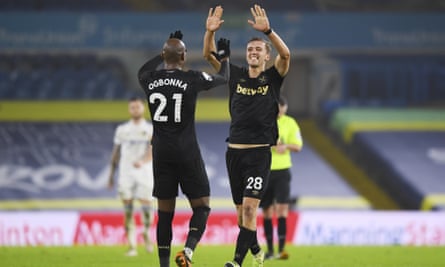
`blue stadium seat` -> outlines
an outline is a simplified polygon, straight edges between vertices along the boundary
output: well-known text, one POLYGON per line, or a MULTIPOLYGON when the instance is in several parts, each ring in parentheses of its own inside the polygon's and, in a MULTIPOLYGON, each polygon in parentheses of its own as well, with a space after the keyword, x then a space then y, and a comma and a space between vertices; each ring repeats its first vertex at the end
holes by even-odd
POLYGON ((44 53, 40 54, 29 54, 25 53, 11 54, 0 54, 0 58, 6 62, 0 65, 0 97, 7 99, 109 99, 115 99, 119 96, 125 95, 117 92, 125 90, 126 78, 126 71, 122 63, 117 58, 104 58, 99 60, 95 54, 88 53, 82 54, 48 54, 44 53), (105 86, 108 82, 111 85, 105 86))
MULTIPOLYGON (((410 131, 408 132, 363 132, 357 133, 353 141, 352 148, 360 161, 367 166, 372 175, 399 203, 403 208, 410 209, 418 209, 422 208, 423 201, 430 195, 445 195, 445 159, 442 155, 442 162, 437 162, 430 155, 431 150, 445 150, 445 132, 437 131, 422 131, 420 132, 410 131)), ((435 207, 432 202, 432 208, 445 209, 445 203, 441 206, 435 207)))
MULTIPOLYGON (((117 123, 111 122, 38 123, 34 122, 26 123, 9 123, 1 122, 0 127, 0 146, 8 149, 0 149, 0 164, 3 168, 12 172, 18 168, 40 173, 42 179, 23 178, 20 184, 27 184, 28 188, 16 187, 10 188, 6 186, 0 187, 0 201, 9 200, 49 199, 108 198, 115 198, 115 193, 106 188, 109 158, 113 144, 113 136, 117 123), (41 184, 56 181, 58 172, 69 177, 63 177, 65 182, 69 179, 69 184, 60 184, 55 188, 49 188, 41 184), (86 176, 94 180, 98 187, 85 187, 86 176), (25 190, 36 187, 40 190, 25 190), (43 171, 50 169, 55 173, 43 171)), ((333 207, 330 202, 322 199, 343 198, 347 200, 359 198, 356 192, 331 169, 310 147, 306 146, 301 153, 293 157, 294 162, 293 177, 291 185, 291 195, 300 199, 307 197, 315 197, 320 199, 318 209, 338 209, 343 207, 333 207)), ((231 199, 227 173, 224 162, 224 155, 227 145, 225 141, 229 128, 229 123, 198 123, 196 127, 201 149, 208 173, 213 197, 227 199, 231 199)), ((365 205, 358 205, 356 209, 370 209, 365 205)), ((296 206, 305 210, 308 206, 296 206)), ((348 206, 343 209, 352 209, 348 206)))
POLYGON ((444 83, 445 63, 444 65, 445 57, 424 55, 420 56, 371 56, 362 55, 358 56, 340 56, 335 58, 339 65, 341 76, 341 95, 340 99, 334 101, 327 99, 322 105, 323 110, 329 114, 336 108, 342 106, 378 106, 389 107, 415 105, 422 105, 437 101, 441 101, 445 102, 444 83))

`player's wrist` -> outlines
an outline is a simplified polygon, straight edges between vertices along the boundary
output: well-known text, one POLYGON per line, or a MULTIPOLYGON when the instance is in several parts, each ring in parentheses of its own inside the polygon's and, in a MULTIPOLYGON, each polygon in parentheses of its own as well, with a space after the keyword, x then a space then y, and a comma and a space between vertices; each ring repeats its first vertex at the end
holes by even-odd
POLYGON ((268 29, 262 32, 266 35, 269 36, 273 31, 274 30, 270 27, 268 27, 268 29))

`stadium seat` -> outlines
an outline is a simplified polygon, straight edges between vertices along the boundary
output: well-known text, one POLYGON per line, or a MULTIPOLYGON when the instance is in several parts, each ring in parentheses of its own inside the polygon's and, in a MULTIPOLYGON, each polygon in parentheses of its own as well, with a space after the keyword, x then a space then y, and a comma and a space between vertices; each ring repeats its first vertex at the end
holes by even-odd
POLYGON ((440 161, 430 157, 431 151, 440 151, 435 153, 441 156, 445 147, 445 112, 441 109, 419 109, 409 108, 402 109, 340 108, 333 115, 330 122, 330 127, 344 144, 352 157, 364 167, 372 178, 378 182, 383 189, 390 193, 403 209, 445 209, 445 185, 443 181, 445 170, 445 160, 440 161))
POLYGON ((325 116, 329 117, 335 109, 342 106, 347 107, 359 106, 366 107, 400 107, 418 105, 427 105, 431 103, 438 102, 445 103, 445 76, 444 57, 424 55, 396 56, 375 56, 358 55, 354 56, 339 56, 334 58, 338 65, 340 70, 339 78, 341 87, 339 95, 339 99, 325 99, 321 101, 321 106, 325 116))
POLYGON ((61 99, 105 99, 109 100, 114 99, 128 95, 126 87, 127 79, 126 71, 122 63, 119 59, 111 57, 107 57, 100 59, 94 54, 89 53, 79 54, 70 54, 66 53, 56 54, 49 54, 45 53, 39 54, 18 53, 16 54, 0 54, 0 58, 3 62, 0 66, 0 97, 3 99, 26 99, 30 100, 37 99, 50 99, 54 100, 61 99))
MULTIPOLYGON (((436 162, 430 157, 429 153, 432 149, 443 150, 445 147, 445 131, 441 132, 433 132, 423 131, 421 132, 364 132, 358 133, 351 146, 364 165, 365 164, 374 177, 401 205, 404 209, 424 209, 423 202, 431 195, 440 195, 445 196, 445 184, 443 180, 445 172, 445 162, 436 162)), ((445 203, 436 203, 434 201, 428 204, 428 209, 445 209, 445 203)))
MULTIPOLYGON (((30 170, 41 175, 41 179, 29 180, 28 188, 38 187, 38 190, 28 190, 21 188, 0 187, 0 200, 23 200, 40 199, 44 200, 61 198, 68 199, 87 198, 91 199, 114 198, 116 193, 107 190, 106 186, 109 158, 113 144, 113 136, 117 122, 29 122, 25 123, 17 122, 0 122, 0 138, 0 146, 8 149, 0 149, 0 166, 12 172, 21 171, 21 175, 30 175, 30 170), (64 182, 70 184, 58 184, 57 175, 66 175, 64 182), (52 184, 59 187, 49 188, 42 184, 52 184), (54 172, 44 172, 50 169, 54 172)), ((307 144, 302 152, 294 156, 293 178, 291 184, 291 193, 294 200, 298 199, 296 207, 300 209, 348 209, 365 210, 370 209, 369 203, 364 200, 333 170, 307 144)), ((232 209, 230 191, 224 162, 225 140, 229 127, 229 123, 203 122, 196 125, 202 153, 210 179, 211 188, 213 197, 219 199, 226 199, 229 204, 228 208, 232 209)))

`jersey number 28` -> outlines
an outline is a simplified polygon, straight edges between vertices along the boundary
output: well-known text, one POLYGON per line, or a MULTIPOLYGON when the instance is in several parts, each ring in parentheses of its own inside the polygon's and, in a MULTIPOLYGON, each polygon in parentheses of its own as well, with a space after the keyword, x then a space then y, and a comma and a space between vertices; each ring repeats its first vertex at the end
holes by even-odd
MULTIPOLYGON (((159 104, 155 111, 153 116, 153 120, 159 122, 166 122, 169 120, 168 115, 163 114, 165 107, 166 109, 167 103, 167 97, 160 93, 154 93, 150 95, 149 100, 151 104, 155 104, 159 100, 159 104)), ((181 122, 181 113, 182 99, 183 95, 179 93, 175 93, 172 97, 174 101, 174 122, 178 123, 181 122)))

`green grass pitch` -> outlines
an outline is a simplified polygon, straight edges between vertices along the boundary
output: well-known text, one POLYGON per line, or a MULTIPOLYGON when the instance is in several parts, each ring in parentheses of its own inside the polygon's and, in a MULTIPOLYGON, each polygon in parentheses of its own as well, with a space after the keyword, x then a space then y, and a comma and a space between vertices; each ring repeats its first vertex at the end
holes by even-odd
MULTIPOLYGON (((265 262, 265 267, 369 267, 445 267, 445 247, 349 247, 331 246, 315 247, 291 246, 286 246, 291 258, 286 261, 273 260, 265 262)), ((141 247, 139 249, 139 257, 124 257, 125 247, 108 246, 78 246, 76 247, 0 247, 0 266, 5 267, 151 267, 159 266, 156 254, 146 254, 141 247)), ((225 261, 232 258, 234 246, 208 246, 202 245, 195 251, 193 267, 222 267, 225 261)), ((247 255, 243 266, 251 266, 251 256, 247 255)), ((172 257, 181 248, 175 247, 172 251, 172 257)), ((172 261, 171 267, 175 266, 172 261)))

